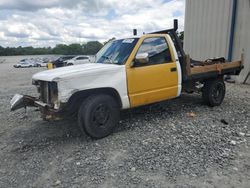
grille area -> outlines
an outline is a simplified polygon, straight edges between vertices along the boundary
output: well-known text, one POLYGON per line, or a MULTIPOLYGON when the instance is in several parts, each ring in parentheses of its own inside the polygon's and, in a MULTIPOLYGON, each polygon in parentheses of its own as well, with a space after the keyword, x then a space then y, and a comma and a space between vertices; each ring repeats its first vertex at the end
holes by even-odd
POLYGON ((56 82, 52 82, 40 81, 38 90, 39 90, 38 92, 40 93, 40 97, 41 101, 47 104, 54 105, 54 103, 57 99, 58 97, 58 93, 57 84, 56 82))

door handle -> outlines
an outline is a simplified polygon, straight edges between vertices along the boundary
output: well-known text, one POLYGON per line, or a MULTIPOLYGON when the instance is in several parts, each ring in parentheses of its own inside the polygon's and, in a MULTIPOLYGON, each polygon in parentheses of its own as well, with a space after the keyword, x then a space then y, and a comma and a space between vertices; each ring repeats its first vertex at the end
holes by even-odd
POLYGON ((173 67, 169 70, 172 72, 176 72, 177 70, 177 68, 175 67, 173 67))

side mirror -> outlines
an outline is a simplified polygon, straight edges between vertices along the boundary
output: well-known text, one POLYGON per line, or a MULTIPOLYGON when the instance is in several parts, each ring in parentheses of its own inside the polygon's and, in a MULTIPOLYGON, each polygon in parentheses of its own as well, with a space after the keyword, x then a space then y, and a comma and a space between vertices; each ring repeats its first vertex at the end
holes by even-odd
POLYGON ((143 64, 147 64, 149 61, 149 54, 147 53, 140 53, 138 54, 137 54, 135 58, 135 62, 138 63, 136 62, 143 64))

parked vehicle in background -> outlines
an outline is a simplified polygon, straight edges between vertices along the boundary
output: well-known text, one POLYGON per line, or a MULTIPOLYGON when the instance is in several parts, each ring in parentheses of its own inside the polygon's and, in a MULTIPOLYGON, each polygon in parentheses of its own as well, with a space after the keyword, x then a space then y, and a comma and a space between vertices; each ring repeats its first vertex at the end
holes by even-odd
POLYGON ((47 63, 45 62, 35 62, 35 67, 46 67, 47 65, 47 63))
POLYGON ((23 60, 19 60, 21 61, 19 62, 13 66, 16 68, 23 68, 34 67, 35 66, 34 62, 27 59, 21 59, 23 60))
POLYGON ((52 62, 53 66, 53 68, 62 67, 66 66, 68 60, 69 60, 75 57, 76 56, 70 55, 66 55, 68 56, 62 56, 58 58, 54 61, 52 62))
POLYGON ((43 63, 47 63, 47 64, 51 62, 53 62, 58 59, 58 56, 48 56, 50 57, 45 57, 41 59, 45 62, 43 63))
POLYGON ((15 65, 14 66, 15 68, 28 67, 47 67, 48 63, 51 62, 56 61, 54 60, 59 59, 55 56, 50 56, 48 57, 36 57, 26 58, 19 61, 21 62, 19 62, 15 65))
POLYGON ((36 58, 31 60, 33 61, 35 67, 46 67, 47 65, 47 61, 46 61, 42 58, 36 58))
POLYGON ((77 56, 73 58, 72 59, 67 61, 67 66, 74 65, 83 64, 87 63, 91 63, 91 59, 90 56, 77 56))

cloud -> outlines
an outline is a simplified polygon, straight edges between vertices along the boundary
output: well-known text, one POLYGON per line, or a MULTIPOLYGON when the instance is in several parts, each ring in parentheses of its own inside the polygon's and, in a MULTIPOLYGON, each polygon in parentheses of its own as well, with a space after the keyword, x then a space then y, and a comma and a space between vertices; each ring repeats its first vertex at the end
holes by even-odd
POLYGON ((108 0, 104 1, 98 0, 87 1, 79 0, 46 0, 40 1, 20 0, 1 0, 0 5, 0 45, 7 46, 24 46, 28 45, 37 46, 54 46, 59 43, 63 43, 67 44, 74 43, 80 43, 92 40, 96 40, 105 41, 113 37, 119 38, 131 36, 133 28, 137 28, 139 34, 172 27, 172 22, 174 18, 179 18, 180 28, 182 31, 184 27, 184 18, 185 0, 173 0, 169 1, 157 0, 128 0, 124 1, 116 0, 108 0))
POLYGON ((108 6, 110 3, 110 1, 92 0, 41 0, 37 1, 25 0, 1 0, 0 3, 0 9, 16 10, 27 11, 35 11, 46 8, 57 8, 57 7, 69 9, 73 8, 80 7, 85 10, 94 10, 98 11, 102 9, 108 8, 108 6))
POLYGON ((0 3, 0 8, 3 9, 12 9, 28 11, 33 11, 39 9, 45 8, 49 8, 52 7, 56 5, 56 1, 52 0, 35 1, 23 0, 1 0, 0 3))

